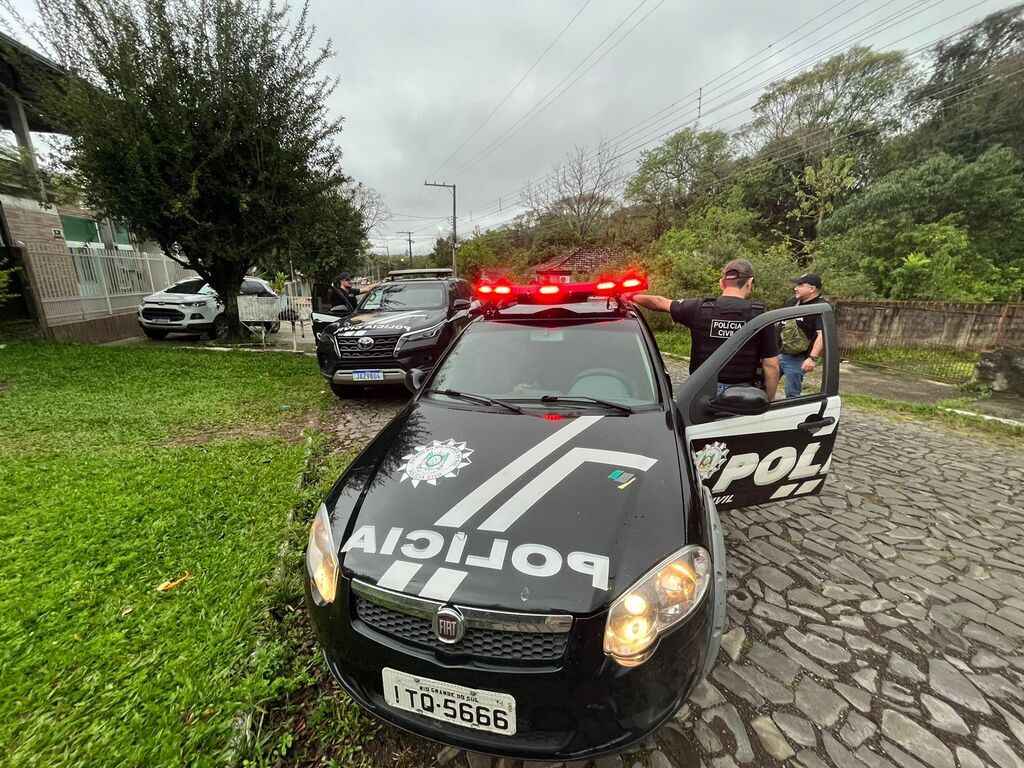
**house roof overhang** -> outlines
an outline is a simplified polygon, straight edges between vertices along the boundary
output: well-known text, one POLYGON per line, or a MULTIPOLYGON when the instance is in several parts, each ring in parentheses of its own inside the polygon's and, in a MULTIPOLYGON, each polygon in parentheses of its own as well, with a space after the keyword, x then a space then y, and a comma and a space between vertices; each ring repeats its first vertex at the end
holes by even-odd
MULTIPOLYGON (((68 74, 63 68, 9 35, 0 32, 0 87, 5 94, 12 94, 20 98, 23 104, 30 131, 45 133, 59 132, 55 125, 39 109, 40 95, 34 83, 65 78, 68 74)), ((8 98, 0 98, 0 128, 13 131, 14 122, 8 98)))

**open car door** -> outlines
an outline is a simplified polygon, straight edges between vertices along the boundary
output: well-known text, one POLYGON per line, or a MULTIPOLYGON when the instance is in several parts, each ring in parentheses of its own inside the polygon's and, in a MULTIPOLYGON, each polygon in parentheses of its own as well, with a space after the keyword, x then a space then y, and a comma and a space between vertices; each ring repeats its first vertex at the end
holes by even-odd
POLYGON ((820 493, 828 473, 840 418, 838 338, 833 310, 827 303, 773 310, 748 321, 677 389, 675 400, 684 428, 686 452, 700 481, 709 488, 719 511, 820 493), (806 376, 802 396, 769 402, 763 392, 746 387, 731 388, 716 398, 718 373, 744 344, 754 338, 759 331, 783 320, 822 315, 824 342, 823 363, 818 369, 820 376, 806 376))
POLYGON ((314 337, 326 326, 343 319, 353 313, 353 309, 348 306, 331 284, 318 282, 313 284, 312 299, 312 326, 314 337))

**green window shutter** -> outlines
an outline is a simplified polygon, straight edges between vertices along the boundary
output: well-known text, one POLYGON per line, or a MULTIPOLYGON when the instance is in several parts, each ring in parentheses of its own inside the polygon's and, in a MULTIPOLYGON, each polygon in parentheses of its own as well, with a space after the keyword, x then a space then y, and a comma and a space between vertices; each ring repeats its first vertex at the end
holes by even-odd
POLYGON ((91 243, 101 243, 102 239, 100 237, 97 223, 93 220, 70 216, 61 214, 60 217, 65 241, 91 243))

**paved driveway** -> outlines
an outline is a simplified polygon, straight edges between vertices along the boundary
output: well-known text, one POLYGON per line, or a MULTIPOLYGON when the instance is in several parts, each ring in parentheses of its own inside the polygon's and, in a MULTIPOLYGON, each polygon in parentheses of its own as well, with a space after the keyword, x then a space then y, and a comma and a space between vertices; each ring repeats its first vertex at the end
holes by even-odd
MULTIPOLYGON (((857 766, 1024 767, 1024 456, 941 429, 848 410, 843 416, 829 483, 821 496, 726 513, 729 588, 727 632, 716 668, 674 720, 637 751, 597 761, 597 768, 744 765, 857 766)), ((440 761, 486 767, 497 760, 444 750, 440 761)), ((384 419, 399 402, 376 399, 373 420, 384 419)))

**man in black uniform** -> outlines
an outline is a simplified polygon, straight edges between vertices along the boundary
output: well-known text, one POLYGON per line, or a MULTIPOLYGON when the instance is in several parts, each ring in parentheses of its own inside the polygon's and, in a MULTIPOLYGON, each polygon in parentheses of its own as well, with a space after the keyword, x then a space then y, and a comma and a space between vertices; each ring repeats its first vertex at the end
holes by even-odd
POLYGON ((348 273, 341 273, 335 279, 333 285, 335 298, 337 299, 339 304, 347 305, 350 311, 355 311, 357 302, 357 297, 360 293, 359 289, 354 288, 352 282, 352 276, 348 273))
MULTIPOLYGON (((652 295, 635 295, 632 300, 636 305, 657 311, 669 312, 673 320, 688 327, 691 334, 691 353, 689 369, 691 374, 717 350, 743 324, 764 311, 763 303, 749 301, 754 279, 753 265, 746 259, 736 259, 726 265, 719 283, 722 296, 671 301, 665 297, 652 295)), ((759 362, 763 372, 763 387, 772 400, 780 377, 778 343, 774 329, 769 326, 739 350, 720 372, 716 395, 720 394, 731 385, 754 386, 759 362)))
MULTIPOLYGON (((814 370, 824 345, 822 317, 818 315, 784 322, 779 327, 780 364, 785 381, 785 393, 787 398, 799 397, 801 393, 804 375, 814 370)), ((822 284, 820 276, 813 273, 807 273, 793 280, 794 286, 794 296, 787 300, 783 306, 787 307, 825 302, 820 295, 822 284)))

